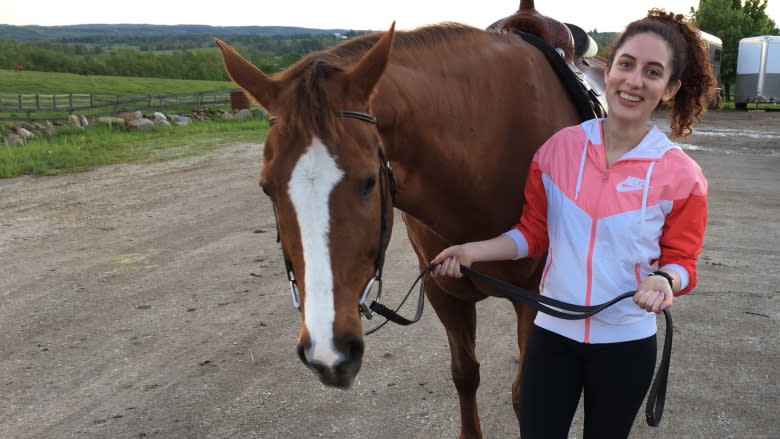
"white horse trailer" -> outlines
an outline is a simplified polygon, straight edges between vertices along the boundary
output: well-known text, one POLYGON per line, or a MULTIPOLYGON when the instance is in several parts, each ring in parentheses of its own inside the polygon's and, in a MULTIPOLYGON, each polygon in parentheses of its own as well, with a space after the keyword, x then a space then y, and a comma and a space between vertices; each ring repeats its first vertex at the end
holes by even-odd
POLYGON ((771 36, 767 35, 744 38, 739 41, 737 62, 736 77, 735 105, 737 109, 745 110, 748 103, 757 102, 780 102, 780 36, 771 36))
POLYGON ((722 40, 716 36, 700 30, 699 31, 700 36, 706 44, 710 62, 712 69, 717 81, 717 92, 715 97, 711 100, 710 105, 711 108, 719 108, 722 100, 722 96, 721 91, 722 87, 720 71, 722 54, 722 40))

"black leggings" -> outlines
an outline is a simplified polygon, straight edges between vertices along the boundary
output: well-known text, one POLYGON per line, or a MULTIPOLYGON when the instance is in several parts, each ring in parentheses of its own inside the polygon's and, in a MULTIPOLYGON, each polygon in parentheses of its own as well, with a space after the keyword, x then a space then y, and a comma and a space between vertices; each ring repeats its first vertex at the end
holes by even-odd
POLYGON ((584 389, 584 439, 624 439, 628 437, 635 418, 652 380, 656 356, 656 336, 634 341, 604 344, 583 344, 534 325, 529 337, 521 372, 520 405, 519 423, 522 439, 566 439, 581 395, 584 389))

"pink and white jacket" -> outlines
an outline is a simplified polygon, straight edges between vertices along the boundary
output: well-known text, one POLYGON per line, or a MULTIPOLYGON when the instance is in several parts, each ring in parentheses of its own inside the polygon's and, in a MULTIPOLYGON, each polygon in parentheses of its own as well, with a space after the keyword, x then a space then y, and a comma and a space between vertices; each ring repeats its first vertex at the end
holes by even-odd
MULTIPOLYGON (((526 203, 519 223, 506 234, 515 241, 518 257, 536 257, 548 252, 540 288, 541 294, 572 304, 595 305, 603 303, 627 291, 636 290, 640 281, 659 267, 674 270, 680 275, 683 287, 677 296, 691 291, 696 285, 696 262, 701 250, 707 218, 706 200, 707 182, 699 166, 656 127, 652 127, 639 144, 607 168, 603 137, 602 119, 595 119, 561 130, 550 138, 535 154, 525 186, 526 203)), ((656 315, 641 309, 628 298, 588 319, 569 321, 538 313, 535 323, 544 328, 584 343, 609 343, 641 339, 656 334, 656 315)))

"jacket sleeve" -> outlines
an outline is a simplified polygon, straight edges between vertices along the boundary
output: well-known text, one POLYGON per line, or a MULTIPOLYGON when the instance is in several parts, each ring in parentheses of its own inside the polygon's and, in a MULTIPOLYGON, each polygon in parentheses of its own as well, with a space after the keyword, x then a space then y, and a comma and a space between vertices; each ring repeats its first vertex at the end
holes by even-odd
POLYGON ((535 157, 532 162, 530 168, 525 184, 524 193, 525 202, 519 223, 513 227, 520 231, 525 238, 528 244, 528 256, 533 258, 540 256, 548 249, 549 241, 547 229, 547 210, 548 204, 545 190, 542 178, 542 172, 535 157))
POLYGON ((682 267, 688 272, 688 282, 684 289, 675 294, 679 296, 685 294, 695 288, 697 281, 696 262, 701 253, 707 220, 707 182, 699 170, 696 180, 688 197, 675 200, 665 222, 660 240, 661 253, 659 261, 659 266, 674 264, 682 267))

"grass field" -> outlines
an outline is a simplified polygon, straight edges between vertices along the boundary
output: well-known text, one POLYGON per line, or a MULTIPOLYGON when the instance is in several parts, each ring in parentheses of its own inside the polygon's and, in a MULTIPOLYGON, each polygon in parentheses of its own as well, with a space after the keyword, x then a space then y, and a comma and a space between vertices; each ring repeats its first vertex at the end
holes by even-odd
POLYGON ((103 94, 123 96, 153 95, 197 92, 224 89, 237 88, 231 81, 207 81, 154 78, 103 76, 81 76, 76 74, 28 71, 19 72, 0 69, 0 93, 17 94, 103 94))
POLYGON ((106 127, 100 127, 60 129, 54 137, 38 136, 24 146, 10 146, 0 143, 0 179, 22 175, 53 175, 87 170, 99 165, 122 163, 140 163, 173 159, 189 156, 217 149, 225 145, 244 142, 261 143, 265 139, 268 128, 268 121, 256 118, 245 121, 229 120, 218 120, 195 122, 185 126, 158 127, 152 131, 146 132, 119 130, 106 127))
MULTIPOLYGON (((241 142, 262 142, 266 135, 268 127, 267 121, 255 118, 247 121, 219 120, 194 122, 186 126, 158 127, 151 132, 136 132, 107 127, 71 128, 59 128, 56 135, 48 138, 40 134, 22 147, 10 146, 0 143, 0 179, 21 175, 49 175, 86 170, 98 165, 118 163, 133 163, 171 159, 200 153, 218 148, 223 145, 241 142)), ((201 81, 129 77, 91 76, 45 72, 0 70, 0 94, 86 94, 128 96, 164 95, 235 89, 235 83, 224 81, 201 81)), ((56 114, 48 113, 37 113, 38 119, 55 118, 56 114)), ((0 112, 0 119, 10 114, 0 112)), ((181 109, 183 113, 195 108, 181 109)))

